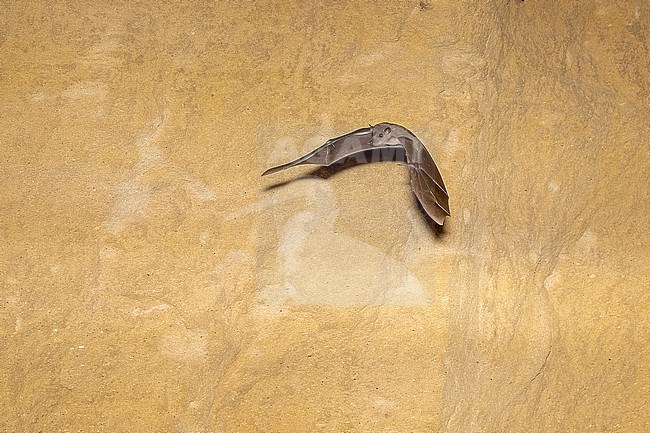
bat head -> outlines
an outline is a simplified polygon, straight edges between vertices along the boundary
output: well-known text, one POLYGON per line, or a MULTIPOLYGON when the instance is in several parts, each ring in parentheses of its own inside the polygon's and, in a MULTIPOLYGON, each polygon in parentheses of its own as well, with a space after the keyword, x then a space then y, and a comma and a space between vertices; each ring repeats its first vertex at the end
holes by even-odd
POLYGON ((401 146, 402 144, 398 139, 399 130, 400 126, 388 123, 381 123, 371 127, 372 141, 373 146, 377 147, 394 146, 401 146))

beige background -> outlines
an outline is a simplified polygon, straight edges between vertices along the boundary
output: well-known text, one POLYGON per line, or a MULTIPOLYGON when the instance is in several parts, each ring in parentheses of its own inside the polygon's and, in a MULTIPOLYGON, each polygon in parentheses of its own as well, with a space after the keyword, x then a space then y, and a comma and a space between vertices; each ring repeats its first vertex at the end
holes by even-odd
POLYGON ((0 201, 0 432, 519 432, 528 431, 649 432, 649 329, 650 11, 647 1, 439 1, 367 2, 3 2, 0 18, 0 201), (263 169, 293 159, 334 136, 381 120, 404 124, 427 145, 440 167, 451 197, 452 217, 439 235, 428 226, 409 188, 406 168, 394 163, 361 164, 323 180, 303 166, 261 179, 263 169))

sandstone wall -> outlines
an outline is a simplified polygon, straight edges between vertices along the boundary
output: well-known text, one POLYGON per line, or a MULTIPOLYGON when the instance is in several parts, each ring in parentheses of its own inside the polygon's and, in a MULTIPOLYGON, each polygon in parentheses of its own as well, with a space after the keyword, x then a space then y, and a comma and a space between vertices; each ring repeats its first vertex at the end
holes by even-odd
POLYGON ((647 409, 650 371, 648 343, 650 122, 650 11, 647 2, 499 1, 277 2, 5 2, 0 17, 0 139, 1 146, 0 247, 0 431, 169 432, 545 432, 556 431, 649 432, 647 409), (324 178, 307 166, 260 178, 262 170, 302 155, 330 138, 383 120, 403 124, 418 135, 436 159, 450 192, 452 213, 441 233, 428 224, 409 188, 406 168, 394 163, 361 164, 324 178))

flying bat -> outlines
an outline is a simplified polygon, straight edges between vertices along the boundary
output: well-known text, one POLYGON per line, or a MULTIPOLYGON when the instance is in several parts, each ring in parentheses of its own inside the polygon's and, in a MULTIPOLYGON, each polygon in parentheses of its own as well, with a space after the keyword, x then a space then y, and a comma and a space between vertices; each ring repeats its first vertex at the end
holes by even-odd
POLYGON ((427 214, 437 225, 442 225, 446 216, 450 216, 449 199, 447 191, 440 173, 430 154, 419 139, 405 127, 396 124, 386 123, 381 123, 376 125, 360 129, 330 140, 311 152, 291 162, 265 170, 262 176, 274 173, 300 164, 316 164, 329 166, 344 159, 349 156, 369 150, 380 149, 403 149, 409 171, 411 188, 427 214))

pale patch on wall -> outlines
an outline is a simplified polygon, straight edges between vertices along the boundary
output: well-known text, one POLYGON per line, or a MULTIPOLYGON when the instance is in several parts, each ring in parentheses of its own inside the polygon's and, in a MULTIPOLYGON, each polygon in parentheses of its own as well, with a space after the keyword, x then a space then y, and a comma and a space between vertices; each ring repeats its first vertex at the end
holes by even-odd
POLYGON ((590 230, 586 230, 578 240, 576 244, 577 248, 584 254, 591 254, 597 249, 598 245, 598 240, 597 236, 594 232, 590 230))
POLYGON ((78 82, 68 87, 63 91, 62 96, 67 99, 72 100, 77 100, 87 98, 95 98, 103 101, 108 95, 108 89, 106 84, 100 82, 90 81, 88 82, 78 82))
POLYGON ((178 330, 169 333, 161 338, 159 349, 163 355, 179 361, 199 361, 205 357, 207 353, 207 337, 205 331, 178 330))
POLYGON ((146 315, 156 311, 166 310, 173 307, 171 305, 164 303, 145 309, 137 308, 136 308, 131 312, 132 316, 137 317, 137 316, 146 315))
POLYGON ((111 24, 99 41, 92 46, 86 55, 79 60, 80 64, 104 70, 108 68, 116 68, 124 63, 124 56, 119 50, 123 50, 124 34, 128 34, 128 31, 122 26, 118 24, 111 24))
POLYGON ((307 305, 340 306, 379 305, 402 306, 424 306, 428 304, 428 299, 418 278, 409 271, 404 262, 394 259, 383 251, 352 236, 334 230, 334 223, 338 213, 336 200, 332 187, 324 181, 318 180, 304 187, 303 193, 306 197, 306 205, 300 209, 285 223, 280 235, 277 250, 278 266, 272 279, 280 280, 265 286, 260 295, 261 302, 268 306, 283 307, 292 303, 307 305))
POLYGON ((553 271, 549 276, 545 278, 544 283, 544 287, 547 291, 552 290, 558 286, 559 283, 560 285, 561 279, 561 275, 559 271, 557 270, 553 270, 553 271))
MULTIPOLYGON (((156 145, 164 132, 166 120, 170 115, 165 112, 154 121, 151 127, 140 135, 136 142, 136 146, 138 150, 138 160, 130 177, 116 187, 116 198, 105 226, 107 231, 113 234, 117 234, 127 226, 143 219, 154 194, 164 194, 166 188, 172 188, 180 184, 187 194, 201 202, 214 200, 216 196, 213 190, 203 183, 183 173, 178 169, 166 161, 162 153, 156 145), (162 173, 165 177, 165 182, 161 182, 162 187, 155 189, 143 181, 145 176, 153 167, 163 167, 162 173)), ((165 209, 158 209, 159 214, 165 209)))

